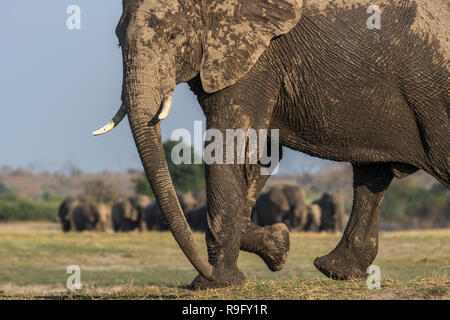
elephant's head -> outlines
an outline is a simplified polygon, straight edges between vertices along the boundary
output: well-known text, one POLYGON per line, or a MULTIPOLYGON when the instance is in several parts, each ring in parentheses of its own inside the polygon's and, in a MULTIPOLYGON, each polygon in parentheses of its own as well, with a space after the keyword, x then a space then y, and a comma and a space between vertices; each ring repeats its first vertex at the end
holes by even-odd
POLYGON ((180 194, 178 198, 181 206, 183 209, 185 214, 187 214, 197 208, 197 201, 194 197, 192 193, 183 193, 185 194, 180 194))
POLYGON ((292 229, 298 228, 302 229, 306 222, 307 216, 305 197, 305 193, 303 189, 299 186, 293 185, 288 185, 283 188, 284 193, 288 200, 291 208, 290 213, 286 220, 290 223, 289 227, 292 229))
POLYGON ((283 222, 289 224, 288 218, 291 208, 289 201, 284 192, 283 186, 277 185, 270 190, 268 194, 268 201, 266 204, 267 208, 265 209, 278 219, 277 222, 283 222))
POLYGON ((97 229, 101 231, 106 231, 106 227, 110 216, 111 214, 111 210, 109 206, 103 203, 96 202, 91 204, 91 207, 92 213, 95 218, 93 222, 97 225, 97 229))
POLYGON ((144 210, 151 202, 150 198, 148 196, 140 195, 135 195, 128 198, 131 204, 135 209, 138 213, 142 214, 144 210))
POLYGON ((207 202, 207 197, 206 190, 207 189, 203 188, 202 189, 194 191, 192 194, 194 198, 197 203, 197 208, 204 206, 207 202))
POLYGON ((72 214, 75 208, 79 203, 78 201, 72 198, 68 198, 60 205, 59 212, 59 217, 62 224, 62 228, 64 232, 69 232, 72 226, 72 214))
POLYGON ((315 204, 312 204, 307 206, 307 213, 308 217, 307 224, 307 230, 312 231, 318 231, 321 225, 321 210, 319 205, 315 204))
POLYGON ((302 229, 305 224, 306 224, 308 213, 306 206, 302 205, 295 205, 291 210, 291 214, 289 218, 290 226, 291 229, 302 229))
POLYGON ((116 33, 122 48, 123 60, 123 80, 122 105, 113 120, 93 134, 103 134, 114 128, 123 117, 127 115, 138 151, 153 192, 175 238, 190 261, 202 275, 208 279, 212 279, 212 268, 201 256, 181 209, 169 174, 162 145, 159 121, 167 117, 172 105, 172 93, 178 83, 185 82, 199 75, 205 92, 215 92, 233 84, 249 71, 269 44, 272 38, 288 32, 297 24, 301 15, 302 0, 146 0, 123 0, 123 13, 116 29, 116 33))

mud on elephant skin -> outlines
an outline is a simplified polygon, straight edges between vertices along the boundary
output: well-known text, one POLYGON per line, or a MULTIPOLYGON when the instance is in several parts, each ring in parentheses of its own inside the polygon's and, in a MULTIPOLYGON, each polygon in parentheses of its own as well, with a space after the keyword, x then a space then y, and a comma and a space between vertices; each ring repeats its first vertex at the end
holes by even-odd
POLYGON ((288 229, 282 224, 260 227, 250 221, 251 210, 268 177, 260 175, 258 165, 212 163, 206 166, 208 260, 201 254, 180 206, 168 169, 161 138, 160 121, 168 117, 172 104, 172 93, 178 83, 187 82, 196 95, 206 116, 207 128, 215 128, 225 135, 227 129, 279 129, 280 144, 309 155, 336 161, 353 163, 354 195, 352 213, 341 241, 331 253, 315 260, 316 267, 327 276, 340 279, 363 275, 376 256, 378 241, 378 215, 384 194, 394 176, 403 177, 421 168, 450 188, 450 178, 448 157, 450 144, 448 82, 449 65, 448 36, 450 17, 447 1, 391 0, 341 0, 332 2, 320 0, 229 0, 123 0, 123 13, 116 30, 123 54, 123 81, 122 104, 114 119, 94 134, 108 133, 126 114, 147 177, 170 230, 187 257, 200 274, 191 284, 197 289, 242 283, 243 277, 236 264, 241 249, 259 254, 272 270, 279 270, 286 259, 288 244, 288 229), (367 28, 367 8, 378 4, 382 11, 382 29, 367 28))

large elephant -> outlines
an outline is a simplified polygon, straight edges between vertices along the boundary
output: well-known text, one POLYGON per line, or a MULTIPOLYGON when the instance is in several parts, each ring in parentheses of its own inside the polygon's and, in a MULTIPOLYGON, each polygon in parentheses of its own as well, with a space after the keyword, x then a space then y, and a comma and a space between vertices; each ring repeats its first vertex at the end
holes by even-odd
POLYGON ((94 231, 107 231, 108 227, 110 223, 110 216, 111 212, 109 207, 105 204, 97 202, 81 202, 75 207, 73 211, 72 218, 73 224, 76 231, 83 231, 87 230, 94 231))
POLYGON ((113 205, 112 210, 112 223, 114 231, 119 232, 117 231, 128 232, 137 229, 141 231, 145 230, 144 209, 149 205, 151 201, 149 197, 144 195, 133 195, 119 201, 113 205))
MULTIPOLYGON (((375 258, 378 248, 378 221, 380 206, 386 190, 394 177, 404 177, 422 168, 449 188, 449 135, 448 36, 450 17, 447 1, 391 0, 341 0, 332 2, 320 0, 123 0, 123 13, 116 29, 123 56, 122 104, 112 121, 93 134, 103 134, 112 129, 127 115, 136 146, 152 189, 173 235, 187 257, 200 274, 192 283, 193 288, 220 287, 244 282, 244 276, 237 266, 239 250, 254 252, 262 257, 271 270, 280 270, 286 261, 289 248, 289 233, 284 223, 261 228, 250 221, 251 209, 268 177, 260 171, 265 162, 211 162, 206 164, 206 185, 208 202, 207 259, 201 254, 182 211, 169 173, 162 144, 160 121, 168 117, 172 104, 172 93, 178 83, 187 82, 197 97, 206 117, 207 130, 214 128, 225 137, 228 129, 253 129, 260 133, 270 129, 270 138, 279 134, 279 145, 321 158, 352 163, 354 175, 354 199, 352 213, 342 239, 334 250, 313 262, 322 273, 335 278, 366 277, 366 270, 375 258)), ((255 144, 248 145, 246 158, 255 154, 255 144)), ((206 142, 206 148, 219 143, 212 138, 206 142)), ((225 140, 221 149, 227 150, 225 140)))
POLYGON ((307 222, 307 216, 305 198, 304 192, 302 188, 298 186, 284 185, 276 185, 268 190, 267 192, 259 196, 253 209, 252 216, 252 221, 260 226, 268 226, 277 223, 283 223, 291 230, 295 229, 302 230, 307 222))
POLYGON ((331 231, 335 232, 342 231, 345 226, 346 216, 344 210, 344 205, 341 197, 337 194, 324 193, 321 198, 312 203, 319 206, 321 210, 321 216, 320 231, 331 231))
POLYGON ((73 211, 75 208, 79 203, 79 201, 73 198, 69 197, 61 203, 58 210, 58 214, 62 227, 63 232, 67 232, 71 230, 72 228, 72 217, 73 211))

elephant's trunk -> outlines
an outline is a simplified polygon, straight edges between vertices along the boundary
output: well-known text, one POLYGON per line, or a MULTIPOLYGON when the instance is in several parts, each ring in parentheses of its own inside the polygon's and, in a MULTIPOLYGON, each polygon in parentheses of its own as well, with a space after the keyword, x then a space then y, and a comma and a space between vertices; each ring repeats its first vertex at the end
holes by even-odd
POLYGON ((170 108, 169 102, 162 97, 167 97, 167 92, 163 95, 164 89, 159 90, 155 87, 149 88, 145 85, 153 81, 142 75, 137 76, 128 74, 127 93, 128 118, 135 142, 148 179, 159 206, 175 239, 186 256, 192 264, 203 277, 212 281, 212 267, 202 256, 184 215, 176 194, 168 168, 162 143, 160 123, 158 121, 155 125, 155 118, 163 113, 167 115, 170 108), (158 113, 160 104, 162 110, 158 113))

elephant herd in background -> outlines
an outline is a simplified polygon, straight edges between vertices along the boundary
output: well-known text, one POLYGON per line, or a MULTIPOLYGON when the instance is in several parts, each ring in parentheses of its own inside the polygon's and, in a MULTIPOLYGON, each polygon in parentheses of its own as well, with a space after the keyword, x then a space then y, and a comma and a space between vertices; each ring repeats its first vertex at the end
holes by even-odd
MULTIPOLYGON (((202 189, 191 193, 178 194, 178 199, 187 220, 192 230, 197 231, 205 231, 207 226, 206 215, 206 189, 202 189)), ((160 231, 169 230, 169 227, 162 217, 160 209, 157 202, 153 202, 144 210, 144 218, 146 226, 148 230, 158 230, 160 231)))
POLYGON ((290 230, 303 231, 343 231, 346 221, 346 216, 344 212, 343 203, 339 196, 328 193, 324 193, 320 199, 316 200, 309 204, 306 202, 304 190, 301 187, 292 185, 275 185, 266 192, 261 194, 257 200, 252 212, 251 218, 253 222, 261 226, 268 226, 277 223, 284 223, 290 230))
MULTIPOLYGON (((324 193, 322 197, 308 204, 306 200, 304 191, 300 186, 279 184, 271 187, 258 198, 252 212, 251 218, 253 222, 261 226, 267 226, 277 223, 284 223, 290 230, 301 231, 342 231, 346 223, 346 216, 341 198, 337 194, 324 193)), ((141 195, 134 195, 118 200, 111 208, 102 203, 86 201, 81 201, 71 198, 66 199, 59 207, 59 217, 64 233, 71 230, 80 231, 86 230, 107 231, 110 225, 115 232, 120 232, 152 230, 163 231, 170 229, 161 215, 161 211, 156 201, 152 203, 149 197, 141 195)), ((205 231, 207 227, 206 190, 202 189, 191 193, 178 194, 179 201, 188 222, 193 231, 205 231)))

